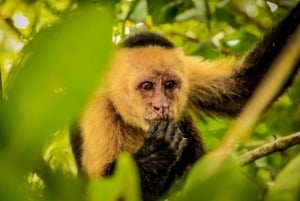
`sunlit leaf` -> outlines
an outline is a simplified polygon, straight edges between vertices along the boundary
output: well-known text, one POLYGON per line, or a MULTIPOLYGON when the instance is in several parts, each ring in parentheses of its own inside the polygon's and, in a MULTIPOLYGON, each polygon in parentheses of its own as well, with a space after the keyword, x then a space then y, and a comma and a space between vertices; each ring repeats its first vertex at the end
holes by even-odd
POLYGON ((147 5, 146 1, 142 0, 143 1, 134 1, 131 6, 131 12, 129 12, 127 16, 131 17, 129 18, 131 19, 138 22, 141 21, 145 21, 148 13, 147 12, 147 5))
POLYGON ((250 48, 257 42, 257 38, 253 35, 247 32, 240 30, 224 37, 221 41, 224 46, 228 47, 231 51, 235 53, 242 54, 246 52, 250 48))

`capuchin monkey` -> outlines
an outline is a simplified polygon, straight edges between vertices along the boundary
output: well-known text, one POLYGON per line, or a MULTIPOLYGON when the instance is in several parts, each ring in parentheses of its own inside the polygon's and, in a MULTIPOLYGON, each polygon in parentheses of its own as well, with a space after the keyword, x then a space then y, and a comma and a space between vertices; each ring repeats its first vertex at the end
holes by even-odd
MULTIPOLYGON (((170 187, 172 183, 183 176, 198 159, 205 154, 205 148, 191 116, 209 114, 234 117, 238 114, 254 92, 265 76, 275 58, 279 55, 288 39, 299 28, 300 14, 300 2, 297 5, 283 21, 268 34, 264 38, 259 44, 242 59, 231 58, 214 61, 206 61, 200 58, 185 55, 181 49, 159 34, 145 32, 134 35, 125 40, 116 53, 105 81, 90 100, 76 126, 72 131, 72 146, 79 167, 88 178, 96 178, 113 174, 116 159, 120 152, 130 152, 138 165, 143 196, 143 200, 148 201, 158 200, 170 187)), ((298 67, 294 67, 293 75, 297 72, 298 67)))

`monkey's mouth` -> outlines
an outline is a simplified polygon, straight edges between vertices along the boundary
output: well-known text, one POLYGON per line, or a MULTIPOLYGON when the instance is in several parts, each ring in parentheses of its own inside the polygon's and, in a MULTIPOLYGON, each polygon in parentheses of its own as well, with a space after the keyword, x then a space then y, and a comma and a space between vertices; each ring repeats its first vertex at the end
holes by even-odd
POLYGON ((155 123, 163 121, 171 121, 175 119, 175 114, 172 109, 168 112, 162 113, 164 114, 159 114, 156 112, 151 111, 147 110, 149 111, 146 110, 144 115, 143 116, 145 122, 149 124, 155 123))
POLYGON ((157 123, 163 121, 172 121, 174 118, 167 116, 169 117, 163 117, 148 119, 150 118, 145 118, 144 120, 149 124, 157 123))

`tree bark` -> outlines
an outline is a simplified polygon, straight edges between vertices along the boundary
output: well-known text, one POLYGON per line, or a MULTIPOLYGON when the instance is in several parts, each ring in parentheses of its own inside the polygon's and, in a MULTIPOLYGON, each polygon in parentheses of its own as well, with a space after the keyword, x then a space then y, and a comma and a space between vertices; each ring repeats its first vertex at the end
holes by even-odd
POLYGON ((300 144, 300 132, 298 132, 287 136, 278 138, 275 140, 269 143, 263 145, 257 148, 246 153, 239 157, 239 161, 242 166, 246 165, 253 162, 258 159, 276 152, 280 151, 280 152, 285 150, 295 145, 300 144))

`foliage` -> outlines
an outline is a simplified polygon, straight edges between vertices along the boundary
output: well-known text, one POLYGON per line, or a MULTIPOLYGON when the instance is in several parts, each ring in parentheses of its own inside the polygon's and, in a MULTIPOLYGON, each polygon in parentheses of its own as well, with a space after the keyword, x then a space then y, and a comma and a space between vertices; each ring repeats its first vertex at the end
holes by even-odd
MULTIPOLYGON (((87 184, 83 179, 75 178, 76 168, 70 149, 67 126, 80 112, 89 94, 101 79, 112 48, 110 41, 117 43, 130 34, 144 30, 156 31, 164 35, 177 45, 182 46, 187 54, 200 56, 211 60, 230 55, 242 56, 276 23, 285 16, 297 0, 273 1, 251 1, 165 0, 161 1, 139 0, 92 1, 60 0, 0 0, 0 67, 2 99, 0 105, 0 200, 116 200, 120 198, 127 200, 140 200, 138 180, 134 163, 128 155, 122 155, 118 163, 116 173, 112 178, 91 181, 87 184), (114 22, 109 13, 114 13, 114 22)), ((286 151, 263 158, 243 169, 237 165, 235 157, 223 158, 222 154, 213 151, 195 165, 183 185, 183 190, 173 195, 171 200, 276 200, 299 201, 299 146, 286 151)), ((263 144, 277 136, 286 135, 300 130, 300 79, 299 75, 291 88, 263 114, 257 123, 250 138, 236 146, 235 155, 240 155, 255 147, 263 144)), ((226 119, 216 119, 209 117, 203 117, 198 125, 208 150, 214 150, 221 144, 224 134, 233 121, 226 119)))
POLYGON ((300 175, 299 173, 300 159, 299 155, 293 159, 280 173, 274 185, 270 189, 266 197, 266 201, 293 200, 298 200, 299 198, 299 185, 300 175), (287 179, 289 178, 294 178, 293 180, 287 179))
POLYGON ((89 186, 89 193, 91 201, 103 200, 112 201, 120 199, 128 200, 133 201, 137 201, 141 200, 141 194, 139 185, 138 174, 133 158, 130 157, 130 155, 124 153, 119 156, 119 159, 116 168, 116 172, 111 178, 107 178, 100 180, 92 181, 89 186), (130 171, 130 174, 127 172, 130 171))
MULTIPOLYGON (((23 52, 22 62, 13 68, 8 80, 8 86, 6 90, 7 101, 3 102, 1 106, 1 177, 3 182, 1 182, 1 199, 6 200, 25 200, 27 192, 11 193, 10 191, 14 190, 19 191, 20 187, 24 181, 23 177, 30 171, 34 165, 35 161, 41 150, 45 141, 56 131, 63 128, 72 121, 73 118, 80 113, 80 109, 89 93, 99 81, 99 75, 103 71, 110 54, 111 45, 110 41, 111 35, 110 29, 112 21, 107 11, 103 9, 99 11, 90 6, 82 9, 78 12, 71 15, 67 16, 59 23, 46 30, 41 31, 26 47, 23 52), (102 26, 95 26, 96 23, 108 28, 103 32, 102 26)), ((64 185, 50 179, 50 185, 49 192, 53 191, 51 195, 58 200, 74 200, 74 198, 83 197, 72 193, 77 189, 76 185, 66 185, 66 193, 56 187, 64 185), (55 193, 65 193, 60 197, 55 193), (55 185, 51 184, 54 181, 55 185)), ((57 180, 68 182, 68 178, 64 178, 57 180)))

